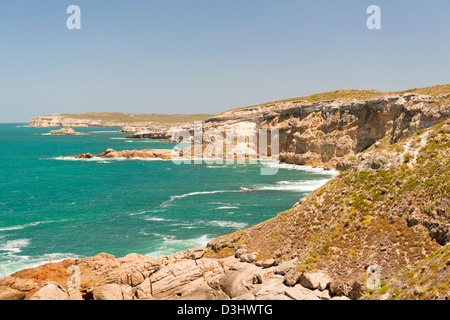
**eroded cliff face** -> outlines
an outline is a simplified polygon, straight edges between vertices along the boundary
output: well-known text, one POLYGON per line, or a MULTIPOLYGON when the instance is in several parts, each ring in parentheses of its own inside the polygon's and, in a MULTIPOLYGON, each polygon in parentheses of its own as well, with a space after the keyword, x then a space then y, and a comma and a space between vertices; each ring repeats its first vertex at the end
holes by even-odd
POLYGON ((342 162, 346 157, 350 157, 366 149, 382 138, 389 135, 392 143, 409 136, 418 130, 429 127, 442 121, 450 118, 450 105, 447 94, 437 97, 412 93, 386 95, 365 100, 349 99, 338 99, 329 101, 311 102, 302 100, 283 102, 237 110, 233 110, 211 118, 205 121, 205 130, 212 128, 217 128, 225 132, 225 128, 233 124, 247 122, 256 123, 256 129, 278 129, 280 133, 280 160, 287 163, 344 169, 342 162))

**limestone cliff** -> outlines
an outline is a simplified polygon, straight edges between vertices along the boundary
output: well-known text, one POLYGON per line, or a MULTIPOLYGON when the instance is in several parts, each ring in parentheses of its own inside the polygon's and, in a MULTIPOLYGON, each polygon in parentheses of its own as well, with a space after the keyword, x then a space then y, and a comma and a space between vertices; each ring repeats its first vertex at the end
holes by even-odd
POLYGON ((332 167, 339 169, 343 169, 341 161, 366 149, 380 139, 390 135, 392 144, 404 138, 421 129, 429 127, 446 119, 450 118, 450 85, 446 85, 395 93, 383 93, 375 91, 347 90, 321 94, 303 98, 293 99, 229 111, 207 119, 204 125, 205 130, 213 127, 225 130, 226 126, 239 123, 256 123, 256 129, 279 129, 280 135, 280 158, 282 162, 305 165, 332 167))

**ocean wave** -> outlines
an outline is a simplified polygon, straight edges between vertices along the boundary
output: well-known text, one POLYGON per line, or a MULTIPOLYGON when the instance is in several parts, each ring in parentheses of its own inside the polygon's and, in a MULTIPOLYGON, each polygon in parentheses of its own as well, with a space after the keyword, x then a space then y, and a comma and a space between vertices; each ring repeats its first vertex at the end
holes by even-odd
POLYGON ((148 217, 143 220, 150 221, 158 221, 156 222, 165 221, 172 221, 169 219, 167 219, 159 217, 148 217))
POLYGON ((155 257, 165 256, 197 246, 205 246, 212 238, 208 235, 203 235, 197 238, 187 239, 178 239, 174 236, 161 235, 163 238, 163 243, 155 250, 149 253, 144 256, 155 257))
POLYGON ((307 192, 311 192, 319 188, 325 184, 330 180, 328 179, 321 179, 319 180, 312 180, 290 181, 282 181, 278 182, 274 185, 270 185, 256 186, 253 188, 246 188, 247 190, 252 191, 292 191, 307 192))
POLYGON ((294 170, 305 171, 309 173, 315 173, 324 174, 328 175, 335 176, 339 174, 339 171, 333 170, 326 170, 322 168, 318 167, 313 167, 304 165, 300 165, 281 163, 269 161, 265 161, 261 160, 260 162, 263 166, 272 168, 276 168, 294 170))
POLYGON ((131 143, 159 143, 162 141, 160 140, 127 140, 124 142, 131 143))
POLYGON ((13 226, 0 228, 0 232, 4 231, 8 231, 24 229, 24 228, 36 226, 36 225, 49 223, 56 222, 54 221, 37 221, 39 222, 34 222, 22 225, 13 226))
POLYGON ((237 209, 240 207, 232 206, 220 206, 222 207, 217 207, 216 210, 220 210, 231 209, 237 209))
POLYGON ((212 226, 220 227, 225 228, 232 228, 236 230, 240 230, 244 229, 249 226, 248 225, 247 223, 230 221, 221 221, 216 220, 212 221, 208 221, 206 224, 212 226))
POLYGON ((17 253, 21 252, 23 248, 28 246, 30 242, 30 239, 16 239, 14 240, 9 240, 2 244, 0 244, 0 251, 4 251, 12 253, 17 253))
POLYGON ((209 194, 224 193, 242 192, 244 190, 214 190, 216 191, 211 191, 193 192, 181 195, 173 196, 170 197, 172 198, 168 201, 172 201, 176 199, 184 198, 197 195, 209 194))

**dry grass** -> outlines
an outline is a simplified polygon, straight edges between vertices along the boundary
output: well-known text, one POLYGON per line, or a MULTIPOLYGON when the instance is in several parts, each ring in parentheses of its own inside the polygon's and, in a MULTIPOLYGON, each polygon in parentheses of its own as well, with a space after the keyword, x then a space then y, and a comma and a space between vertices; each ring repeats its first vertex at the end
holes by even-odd
POLYGON ((422 88, 416 88, 402 91, 392 92, 382 92, 374 90, 340 90, 329 92, 314 94, 309 96, 286 99, 240 108, 233 109, 233 111, 241 110, 251 108, 267 106, 280 103, 284 103, 302 101, 313 103, 317 102, 330 101, 339 99, 350 100, 356 99, 357 100, 364 100, 382 97, 388 95, 393 95, 409 93, 414 93, 424 95, 429 95, 433 97, 438 97, 441 95, 450 95, 450 84, 443 85, 438 85, 422 88))

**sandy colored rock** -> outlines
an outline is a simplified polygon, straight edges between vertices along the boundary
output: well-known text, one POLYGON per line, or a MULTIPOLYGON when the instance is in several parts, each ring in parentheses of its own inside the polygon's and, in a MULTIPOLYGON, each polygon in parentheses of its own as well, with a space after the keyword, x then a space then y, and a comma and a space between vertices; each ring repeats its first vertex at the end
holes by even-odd
POLYGON ((66 289, 60 284, 55 282, 50 282, 44 286, 31 296, 29 300, 70 300, 70 298, 68 294, 66 289))
POLYGON ((300 279, 300 284, 305 287, 309 289, 314 290, 319 289, 323 291, 324 290, 328 287, 332 280, 329 276, 324 273, 320 272, 306 272, 308 273, 304 273, 300 279))
POLYGON ((63 129, 55 130, 50 131, 50 134, 55 135, 81 135, 81 133, 75 131, 74 129, 70 128, 61 128, 63 129))

